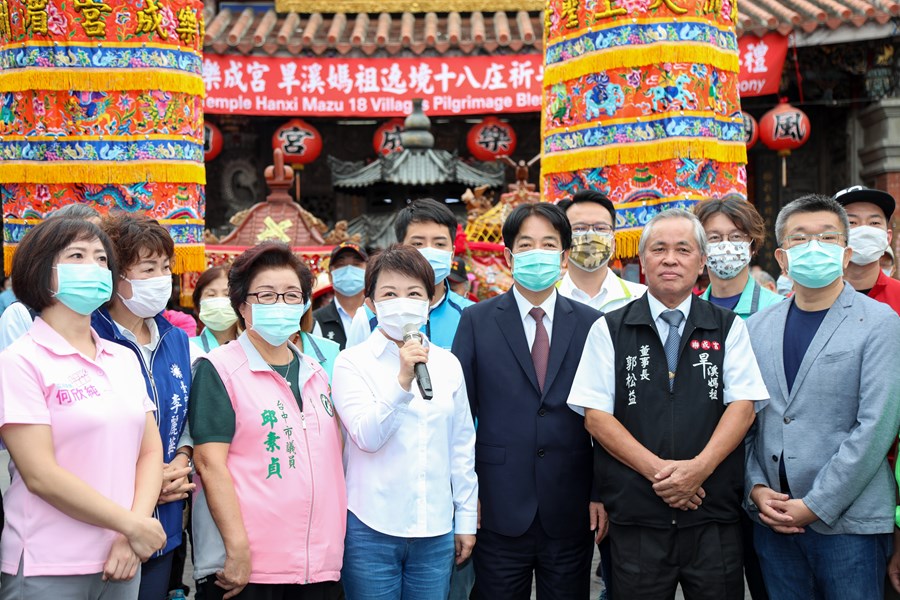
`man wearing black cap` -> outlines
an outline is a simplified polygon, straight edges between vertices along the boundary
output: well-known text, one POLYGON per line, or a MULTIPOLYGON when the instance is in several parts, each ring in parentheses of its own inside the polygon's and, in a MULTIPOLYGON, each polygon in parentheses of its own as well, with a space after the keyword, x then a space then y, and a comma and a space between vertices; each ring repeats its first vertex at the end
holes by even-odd
POLYGON ((477 302, 477 298, 472 296, 471 289, 470 272, 463 256, 457 254, 453 259, 447 281, 450 286, 451 291, 462 297, 477 302))
POLYGON ((844 278, 859 292, 888 305, 900 315, 900 281, 887 276, 881 271, 880 260, 890 246, 892 235, 889 225, 890 219, 895 209, 895 199, 887 192, 854 185, 835 194, 834 199, 845 208, 849 219, 850 227, 848 245, 853 251, 850 261, 844 272, 844 278))
POLYGON ((320 328, 322 337, 337 342, 342 350, 346 347, 347 336, 353 316, 362 305, 364 300, 364 284, 367 253, 356 243, 344 242, 332 249, 328 270, 334 293, 334 298, 332 302, 314 311, 313 316, 320 328))

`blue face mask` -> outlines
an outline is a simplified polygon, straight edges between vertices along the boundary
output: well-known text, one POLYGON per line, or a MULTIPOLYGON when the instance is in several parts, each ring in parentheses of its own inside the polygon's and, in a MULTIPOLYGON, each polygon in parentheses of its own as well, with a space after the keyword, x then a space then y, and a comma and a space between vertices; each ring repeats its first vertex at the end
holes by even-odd
POLYGON ((546 250, 537 249, 513 254, 513 277, 515 281, 527 289, 535 292, 542 291, 551 287, 560 279, 561 267, 561 252, 556 250, 546 250))
POLYGON ((72 264, 64 263, 56 265, 58 290, 54 295, 57 300, 72 310, 82 315, 89 315, 105 303, 110 300, 112 292, 112 275, 110 270, 95 263, 85 264, 72 264))
POLYGON ((352 296, 357 294, 364 289, 365 269, 357 266, 350 265, 334 269, 331 273, 334 290, 345 296, 352 296))
POLYGON ((262 304, 251 304, 252 324, 251 328, 272 346, 281 346, 295 333, 300 330, 300 321, 309 304, 301 304, 293 305, 280 303, 266 305, 262 304))
POLYGON ((806 288, 819 289, 827 286, 843 275, 843 262, 845 247, 835 244, 822 243, 817 240, 812 240, 806 244, 793 247, 786 250, 788 261, 788 274, 794 282, 806 288))
POLYGON ((452 253, 446 250, 442 250, 430 247, 422 247, 417 250, 427 259, 433 270, 435 275, 435 284, 439 284, 447 278, 451 270, 452 260, 452 253))

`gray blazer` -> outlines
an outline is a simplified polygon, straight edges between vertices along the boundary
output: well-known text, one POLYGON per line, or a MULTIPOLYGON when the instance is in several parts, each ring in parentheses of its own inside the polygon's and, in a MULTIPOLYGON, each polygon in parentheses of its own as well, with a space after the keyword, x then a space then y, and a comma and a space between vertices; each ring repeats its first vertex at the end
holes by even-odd
MULTIPOLYGON (((822 534, 860 534, 891 533, 894 523, 896 488, 886 455, 900 428, 900 370, 895 366, 900 355, 900 319, 890 307, 862 295, 845 283, 843 291, 829 310, 805 354, 789 395, 784 371, 783 342, 786 318, 794 300, 774 305, 747 320, 753 349, 770 395, 769 405, 758 414, 756 423, 747 439, 746 494, 758 483, 780 491, 778 462, 783 452, 786 473, 793 497, 801 499, 820 519, 809 527, 822 534)), ((751 516, 758 518, 757 508, 750 503, 751 516)))

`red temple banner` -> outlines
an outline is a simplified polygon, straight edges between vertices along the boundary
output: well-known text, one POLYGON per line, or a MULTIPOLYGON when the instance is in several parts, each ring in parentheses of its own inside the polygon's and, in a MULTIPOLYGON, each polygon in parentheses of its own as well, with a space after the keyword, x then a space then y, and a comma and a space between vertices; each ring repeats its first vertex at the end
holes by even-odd
POLYGON ((781 81, 783 67, 788 49, 788 37, 776 33, 769 33, 760 38, 753 35, 745 35, 738 39, 739 49, 740 71, 738 89, 741 97, 749 97, 766 95, 778 93, 781 81))

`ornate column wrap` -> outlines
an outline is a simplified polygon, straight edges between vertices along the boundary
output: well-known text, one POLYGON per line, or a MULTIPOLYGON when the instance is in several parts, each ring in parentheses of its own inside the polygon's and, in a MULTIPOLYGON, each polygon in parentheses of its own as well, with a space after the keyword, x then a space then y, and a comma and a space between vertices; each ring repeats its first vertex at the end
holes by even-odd
POLYGON ((141 211, 163 223, 176 242, 175 273, 205 268, 203 241, 204 185, 201 47, 204 30, 201 0, 0 0, 0 189, 4 219, 4 267, 8 273, 15 246, 27 230, 56 209, 75 202, 91 203, 102 215, 111 210, 141 211))
POLYGON ((642 226, 659 211, 670 207, 687 207, 703 199, 736 195, 746 198, 746 155, 738 91, 738 45, 735 31, 736 7, 732 0, 548 0, 544 28, 545 61, 542 124, 542 199, 552 202, 586 188, 604 191, 617 205, 617 257, 635 256, 642 226))

